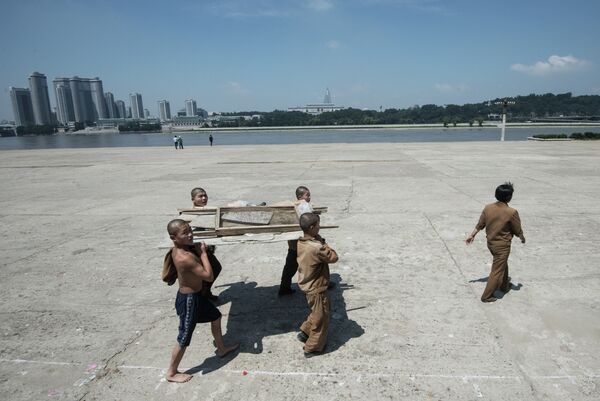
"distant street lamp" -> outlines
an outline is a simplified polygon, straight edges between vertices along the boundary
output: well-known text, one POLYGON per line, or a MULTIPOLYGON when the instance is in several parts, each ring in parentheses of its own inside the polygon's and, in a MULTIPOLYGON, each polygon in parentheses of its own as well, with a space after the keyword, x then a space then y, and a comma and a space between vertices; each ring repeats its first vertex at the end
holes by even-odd
POLYGON ((502 116, 501 137, 500 141, 505 141, 506 117, 508 104, 509 105, 513 105, 516 103, 513 101, 509 101, 505 99, 501 102, 496 102, 493 104, 501 104, 502 106, 502 116))

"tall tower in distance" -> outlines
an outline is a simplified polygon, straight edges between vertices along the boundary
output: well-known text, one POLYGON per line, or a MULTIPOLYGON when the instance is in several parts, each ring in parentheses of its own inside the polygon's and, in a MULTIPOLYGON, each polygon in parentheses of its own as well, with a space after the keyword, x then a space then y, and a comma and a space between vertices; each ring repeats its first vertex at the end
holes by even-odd
POLYGON ((128 118, 127 112, 127 108, 124 101, 122 100, 117 100, 115 101, 115 105, 117 112, 117 117, 120 118, 128 118))
POLYGON ((186 116, 188 117, 192 117, 196 116, 197 109, 197 105, 195 100, 190 99, 185 101, 186 116))
POLYGON ((92 101, 94 105, 96 110, 97 118, 107 118, 108 116, 102 81, 97 77, 96 77, 89 80, 90 84, 90 88, 92 97, 92 101))
POLYGON ((31 97, 30 90, 26 88, 21 88, 9 87, 10 96, 12 104, 15 122, 17 126, 27 126, 34 125, 35 122, 31 97))
POLYGON ((48 91, 46 76, 38 72, 33 72, 29 78, 29 84, 31 95, 31 101, 32 101, 35 124, 40 125, 48 125, 53 123, 48 91))
POLYGON ((165 121, 171 120, 170 103, 166 100, 162 100, 158 102, 159 114, 160 121, 164 122, 165 121))
POLYGON ((136 94, 130 94, 131 114, 131 118, 136 119, 144 119, 145 114, 144 113, 144 109, 142 99, 142 95, 138 93, 134 93, 136 94))
POLYGON ((75 107, 73 101, 73 96, 72 96, 70 80, 67 78, 55 78, 53 82, 56 100, 56 112, 58 121, 65 126, 70 122, 75 122, 75 107))
POLYGON ((108 118, 109 118, 113 119, 118 117, 115 103, 114 99, 114 95, 110 92, 106 92, 104 95, 107 111, 108 118))
POLYGON ((323 103, 326 104, 333 104, 330 92, 328 88, 326 90, 326 93, 324 97, 323 103))

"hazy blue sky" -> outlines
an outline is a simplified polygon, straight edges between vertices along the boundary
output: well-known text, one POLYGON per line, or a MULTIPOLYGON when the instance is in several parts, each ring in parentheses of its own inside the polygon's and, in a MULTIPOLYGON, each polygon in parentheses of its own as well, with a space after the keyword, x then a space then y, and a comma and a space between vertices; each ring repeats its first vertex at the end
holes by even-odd
POLYGON ((105 90, 128 102, 128 92, 141 92, 145 106, 156 116, 157 100, 170 100, 172 112, 182 108, 185 99, 192 98, 208 111, 272 110, 322 101, 325 90, 329 86, 336 104, 361 108, 402 108, 417 104, 460 104, 507 96, 546 93, 600 94, 600 0, 522 0, 518 1, 450 0, 182 0, 174 1, 0 0, 0 85, 4 94, 0 97, 0 118, 13 119, 8 93, 8 86, 27 87, 30 72, 39 71, 48 76, 51 104, 55 103, 51 80, 61 76, 101 77, 105 90))

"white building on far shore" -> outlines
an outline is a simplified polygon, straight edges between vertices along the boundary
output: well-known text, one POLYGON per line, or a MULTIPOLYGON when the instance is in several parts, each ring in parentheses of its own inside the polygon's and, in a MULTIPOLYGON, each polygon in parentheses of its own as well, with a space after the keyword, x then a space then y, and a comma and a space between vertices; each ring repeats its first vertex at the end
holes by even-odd
POLYGON ((327 87, 323 103, 308 104, 304 106, 290 107, 287 111, 298 111, 306 113, 313 115, 317 115, 326 112, 336 111, 345 109, 345 107, 333 105, 331 94, 327 87))

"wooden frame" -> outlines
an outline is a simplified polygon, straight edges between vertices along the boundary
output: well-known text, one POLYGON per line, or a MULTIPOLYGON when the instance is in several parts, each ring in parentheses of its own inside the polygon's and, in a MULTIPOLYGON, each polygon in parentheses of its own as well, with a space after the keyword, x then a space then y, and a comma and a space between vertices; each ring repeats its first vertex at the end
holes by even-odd
MULTIPOLYGON (((203 216, 215 215, 214 227, 193 226, 193 217, 189 219, 192 223, 193 234, 195 238, 209 238, 235 236, 247 234, 272 233, 279 233, 301 231, 298 222, 298 218, 294 206, 258 206, 236 207, 218 207, 188 208, 178 209, 180 215, 203 216), (250 218, 244 222, 244 216, 258 216, 262 221, 258 223, 250 218)), ((315 207, 314 212, 318 214, 327 212, 327 207, 315 207)), ((326 229, 339 227, 332 225, 322 225, 321 228, 326 229)))

